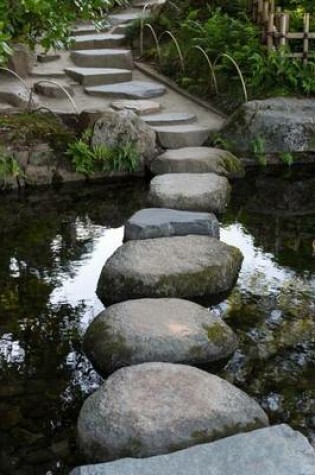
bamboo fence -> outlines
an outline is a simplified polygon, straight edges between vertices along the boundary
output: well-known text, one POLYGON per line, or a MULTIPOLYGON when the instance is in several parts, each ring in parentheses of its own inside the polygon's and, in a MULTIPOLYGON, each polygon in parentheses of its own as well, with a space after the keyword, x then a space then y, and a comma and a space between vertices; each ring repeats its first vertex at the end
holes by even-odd
POLYGON ((250 13, 254 22, 262 27, 263 33, 263 39, 267 46, 269 51, 283 47, 287 47, 289 52, 286 54, 290 57, 302 59, 305 65, 307 63, 311 53, 310 40, 315 40, 315 32, 310 32, 310 13, 304 13, 303 24, 303 31, 299 32, 290 32, 290 13, 283 12, 280 7, 276 7, 276 0, 251 0, 250 5, 250 13), (300 52, 290 52, 290 41, 301 41, 302 43, 300 52))

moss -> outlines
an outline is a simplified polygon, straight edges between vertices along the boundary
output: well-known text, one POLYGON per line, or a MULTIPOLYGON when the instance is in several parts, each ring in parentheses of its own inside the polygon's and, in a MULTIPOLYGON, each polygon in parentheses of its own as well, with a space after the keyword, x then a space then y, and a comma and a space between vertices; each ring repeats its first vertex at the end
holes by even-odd
POLYGON ((33 112, 22 112, 15 114, 0 114, 0 144, 5 145, 11 144, 23 146, 28 146, 42 142, 49 143, 53 150, 58 151, 62 151, 66 150, 67 146, 74 138, 74 132, 65 126, 61 120, 56 116, 49 113, 33 112))
POLYGON ((242 163, 238 158, 227 152, 226 153, 222 154, 221 161, 223 167, 234 177, 242 178, 245 174, 245 170, 244 167, 242 163))
POLYGON ((227 338, 227 333, 225 329, 219 322, 216 322, 212 324, 208 326, 209 325, 204 325, 204 330, 206 331, 207 337, 210 343, 214 344, 217 346, 222 346, 226 344, 227 338))

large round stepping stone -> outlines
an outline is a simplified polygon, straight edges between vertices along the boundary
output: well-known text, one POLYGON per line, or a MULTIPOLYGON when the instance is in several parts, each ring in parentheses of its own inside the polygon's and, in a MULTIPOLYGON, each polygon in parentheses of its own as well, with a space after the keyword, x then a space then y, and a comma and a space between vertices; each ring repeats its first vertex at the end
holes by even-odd
POLYGON ((212 236, 218 238, 220 233, 219 223, 214 214, 198 212, 180 211, 172 209, 158 208, 143 209, 135 213, 127 222, 125 226, 124 240, 139 240, 151 238, 178 236, 183 236, 191 234, 212 236))
POLYGON ((97 294, 105 305, 136 298, 147 298, 174 297, 202 301, 209 303, 220 301, 235 283, 243 258, 239 249, 228 245, 212 237, 190 235, 182 237, 161 238, 138 241, 129 241, 117 249, 103 267, 97 287, 97 294))
POLYGON ((96 392, 85 401, 81 410, 78 421, 78 435, 80 447, 87 460, 101 462, 126 457, 147 457, 171 452, 205 442, 209 442, 241 432, 245 432, 268 425, 268 418, 258 404, 243 392, 224 380, 200 370, 189 366, 166 363, 146 363, 121 369, 110 376, 96 392))
POLYGON ((219 318, 214 317, 208 310, 194 303, 185 300, 175 299, 142 299, 123 302, 109 307, 98 315, 90 325, 84 337, 84 350, 95 368, 101 375, 106 376, 118 368, 146 362, 161 362, 182 363, 200 366, 227 358, 237 348, 237 339, 230 328, 219 318))
POLYGON ((123 97, 133 99, 143 99, 161 96, 165 93, 165 87, 157 83, 146 81, 130 81, 127 82, 109 85, 101 85, 89 87, 85 88, 85 92, 89 94, 94 96, 115 97, 123 97))
POLYGON ((197 174, 175 173, 173 174, 166 174, 157 176, 150 182, 149 202, 152 206, 182 210, 197 211, 202 211, 218 213, 223 213, 226 209, 230 196, 230 186, 227 179, 212 173, 197 174))
POLYGON ((283 424, 229 437, 207 444, 202 444, 169 454, 141 459, 125 459, 113 462, 79 467, 73 470, 70 475, 197 475, 290 475, 315 475, 315 452, 305 436, 283 424))
POLYGON ((208 126, 197 125, 191 124, 193 125, 169 125, 159 126, 153 127, 157 134, 158 140, 161 146, 166 149, 176 149, 185 147, 189 147, 202 146, 210 136, 211 130, 208 126))
POLYGON ((168 150, 151 162, 149 166, 151 172, 155 175, 170 173, 207 173, 211 172, 223 176, 230 178, 236 178, 243 177, 245 173, 244 168, 240 160, 229 152, 218 148, 202 147, 188 147, 175 150, 168 150))

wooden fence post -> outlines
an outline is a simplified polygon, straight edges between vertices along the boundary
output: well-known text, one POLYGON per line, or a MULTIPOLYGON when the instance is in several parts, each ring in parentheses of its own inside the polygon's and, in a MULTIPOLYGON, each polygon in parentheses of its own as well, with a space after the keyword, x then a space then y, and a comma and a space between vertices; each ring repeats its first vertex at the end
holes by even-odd
POLYGON ((274 44, 274 13, 271 13, 269 19, 268 23, 267 40, 267 47, 269 52, 272 51, 274 44))
POLYGON ((308 60, 309 46, 309 34, 310 18, 310 14, 308 13, 307 12, 304 16, 304 29, 303 48, 303 63, 304 65, 307 64, 308 60))

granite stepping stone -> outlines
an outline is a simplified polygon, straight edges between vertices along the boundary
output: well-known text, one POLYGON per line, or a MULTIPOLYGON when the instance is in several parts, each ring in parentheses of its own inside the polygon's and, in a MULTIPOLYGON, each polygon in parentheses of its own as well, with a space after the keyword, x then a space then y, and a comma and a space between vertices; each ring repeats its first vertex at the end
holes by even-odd
POLYGON ((131 110, 139 115, 143 115, 155 113, 159 112, 161 109, 161 105, 157 102, 152 101, 148 100, 123 100, 119 101, 111 102, 111 107, 117 110, 127 109, 131 110))
POLYGON ((138 240, 152 238, 192 235, 205 235, 219 238, 220 230, 218 221, 214 214, 198 212, 180 211, 172 209, 158 208, 143 209, 135 213, 126 223, 124 237, 125 241, 132 240, 138 240))
POLYGON ((131 300, 110 306, 93 320, 85 333, 83 346, 86 354, 97 371, 104 377, 121 367, 147 362, 165 362, 189 364, 198 366, 205 365, 210 369, 210 363, 225 359, 237 349, 237 339, 232 330, 219 318, 215 317, 206 309, 194 303, 185 300, 184 299, 149 299, 131 300))
POLYGON ((154 129, 156 131, 159 144, 166 149, 177 149, 185 147, 191 147, 202 146, 206 142, 209 137, 211 133, 211 129, 206 126, 197 125, 191 124, 193 125, 173 125, 155 126, 154 129))
POLYGON ((74 92, 72 88, 68 84, 64 83, 59 85, 62 87, 59 87, 55 84, 50 83, 46 82, 39 82, 34 84, 34 91, 38 94, 47 97, 60 98, 64 98, 66 97, 65 93, 62 89, 66 90, 70 96, 74 96, 74 92))
POLYGON ((140 364, 120 369, 111 375, 98 390, 86 399, 80 412, 77 427, 79 445, 83 454, 88 462, 103 462, 123 457, 145 457, 173 452, 177 450, 263 427, 268 426, 268 417, 256 402, 239 389, 222 379, 199 369, 185 365, 156 362, 140 364))
POLYGON ((202 444, 169 454, 139 459, 124 459, 113 462, 77 467, 69 475, 177 475, 254 475, 315 475, 315 452, 305 436, 286 425, 282 424, 232 436, 207 444, 202 444))
POLYGON ((85 87, 89 86, 93 86, 101 84, 110 84, 131 81, 132 79, 132 71, 125 69, 101 68, 84 68, 74 67, 65 69, 66 74, 74 80, 80 83, 85 87))
POLYGON ((184 298, 207 304, 220 302, 225 298, 236 282, 243 258, 239 249, 228 245, 213 237, 189 235, 183 236, 168 237, 127 242, 117 249, 104 265, 97 286, 97 294, 101 301, 106 305, 132 299, 147 298, 184 298))
POLYGON ((116 14, 112 14, 108 16, 108 21, 109 21, 111 25, 116 26, 114 25, 119 25, 127 23, 130 23, 142 17, 143 15, 141 11, 139 12, 133 12, 116 14))
POLYGON ((85 92, 91 95, 97 96, 114 97, 118 96, 133 99, 142 99, 156 97, 163 95, 165 92, 165 87, 157 83, 142 81, 132 81, 128 82, 110 85, 102 85, 85 88, 85 92))
POLYGON ((130 50, 122 49, 94 49, 96 50, 91 50, 71 51, 70 57, 74 64, 79 67, 102 68, 133 69, 133 62, 132 53, 130 50))
POLYGON ((107 33, 95 33, 97 34, 84 35, 72 38, 71 48, 76 50, 93 49, 111 48, 118 47, 122 45, 125 39, 125 35, 121 34, 107 33))
POLYGON ((179 149, 166 151, 155 159, 149 164, 150 171, 155 175, 170 173, 214 173, 231 179, 245 176, 244 166, 239 159, 229 152, 218 148, 202 147, 188 147, 179 149))
POLYGON ((226 209, 230 196, 230 190, 231 188, 227 179, 212 173, 190 173, 177 173, 171 174, 159 175, 152 179, 148 198, 149 203, 154 207, 168 208, 180 210, 196 211, 200 211, 218 213, 223 213, 226 209))
POLYGON ((194 114, 186 113, 171 112, 169 113, 165 113, 149 115, 142 119, 149 125, 153 126, 172 125, 184 124, 196 122, 197 118, 194 114))
MULTIPOLYGON (((74 26, 71 31, 71 35, 76 36, 86 35, 95 34, 99 31, 95 26, 94 24, 81 24, 74 26)), ((111 26, 109 24, 101 27, 100 31, 105 31, 109 30, 111 26)))

